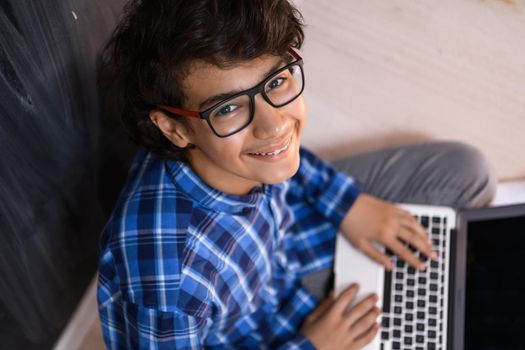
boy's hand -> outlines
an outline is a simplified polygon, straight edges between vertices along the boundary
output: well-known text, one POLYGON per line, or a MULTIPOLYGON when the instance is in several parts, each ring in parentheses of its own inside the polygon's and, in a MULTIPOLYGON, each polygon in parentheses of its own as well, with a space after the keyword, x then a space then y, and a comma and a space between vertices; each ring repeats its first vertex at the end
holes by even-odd
POLYGON ((301 333, 309 339, 317 349, 322 350, 353 350, 360 349, 370 342, 377 333, 379 326, 376 321, 380 311, 375 305, 377 301, 377 295, 371 295, 349 309, 348 307, 351 301, 355 296, 358 289, 357 285, 352 285, 347 289, 335 300, 332 294, 312 312, 306 319, 301 328, 301 333))
POLYGON ((406 245, 407 243, 414 247, 430 258, 436 259, 436 254, 432 250, 430 238, 425 230, 410 213, 390 203, 366 194, 361 193, 341 224, 341 230, 353 245, 381 264, 387 269, 392 269, 392 260, 372 244, 373 241, 380 243, 388 248, 403 260, 418 269, 425 269, 425 264, 416 257, 406 245))

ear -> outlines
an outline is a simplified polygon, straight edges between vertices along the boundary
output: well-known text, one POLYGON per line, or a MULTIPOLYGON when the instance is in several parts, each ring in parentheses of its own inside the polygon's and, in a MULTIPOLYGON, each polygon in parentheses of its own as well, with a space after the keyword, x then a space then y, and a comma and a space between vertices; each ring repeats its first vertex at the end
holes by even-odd
POLYGON ((163 134, 167 138, 175 145, 180 148, 184 148, 191 144, 189 136, 190 134, 190 128, 183 123, 179 121, 169 117, 164 113, 157 110, 153 110, 149 112, 150 120, 154 123, 163 134))

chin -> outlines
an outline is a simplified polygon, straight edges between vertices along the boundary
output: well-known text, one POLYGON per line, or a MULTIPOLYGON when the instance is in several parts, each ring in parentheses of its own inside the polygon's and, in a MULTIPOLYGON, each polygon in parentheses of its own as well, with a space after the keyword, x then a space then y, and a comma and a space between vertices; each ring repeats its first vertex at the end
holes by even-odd
POLYGON ((268 172, 264 178, 261 182, 269 185, 278 184, 283 182, 289 179, 295 175, 299 168, 300 162, 300 158, 298 153, 294 160, 284 168, 278 169, 271 169, 271 168, 266 171, 268 172))

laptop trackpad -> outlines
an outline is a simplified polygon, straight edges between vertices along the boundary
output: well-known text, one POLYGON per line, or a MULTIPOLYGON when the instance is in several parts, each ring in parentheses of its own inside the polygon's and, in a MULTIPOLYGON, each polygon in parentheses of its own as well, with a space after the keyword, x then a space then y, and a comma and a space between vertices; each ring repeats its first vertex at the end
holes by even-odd
MULTIPOLYGON (((382 307, 383 288, 384 270, 382 265, 380 265, 350 244, 348 240, 341 234, 338 234, 336 245, 336 259, 334 269, 335 275, 335 290, 337 295, 353 283, 357 283, 360 288, 357 296, 354 300, 354 304, 374 292, 379 295, 378 307, 382 307)), ((377 247, 382 250, 383 248, 379 246, 377 247)))

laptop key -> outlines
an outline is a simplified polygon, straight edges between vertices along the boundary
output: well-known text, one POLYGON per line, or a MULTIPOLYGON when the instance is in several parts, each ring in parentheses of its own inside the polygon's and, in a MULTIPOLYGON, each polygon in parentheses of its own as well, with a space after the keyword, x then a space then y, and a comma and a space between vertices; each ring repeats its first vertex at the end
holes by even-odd
POLYGON ((427 216, 421 216, 421 223, 423 227, 428 228, 429 226, 429 217, 427 216))
POLYGON ((383 305, 382 307, 383 313, 389 313, 390 311, 390 299, 392 291, 391 290, 391 286, 392 282, 391 280, 392 276, 392 272, 390 271, 385 270, 384 275, 384 288, 383 301, 383 305))

